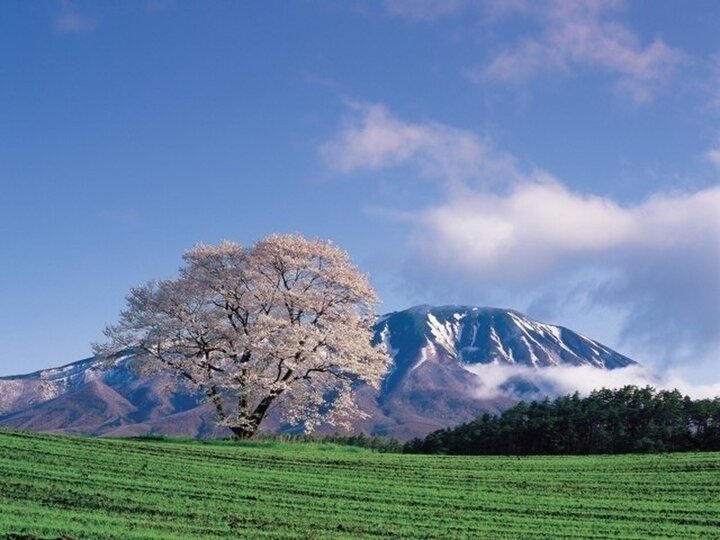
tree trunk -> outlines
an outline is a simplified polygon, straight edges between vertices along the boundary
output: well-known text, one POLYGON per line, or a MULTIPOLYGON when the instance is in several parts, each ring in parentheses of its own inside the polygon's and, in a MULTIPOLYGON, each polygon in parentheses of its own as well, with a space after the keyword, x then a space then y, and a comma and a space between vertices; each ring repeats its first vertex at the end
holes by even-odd
POLYGON ((228 426, 234 435, 239 439, 245 440, 252 439, 274 400, 283 392, 277 391, 271 393, 262 399, 250 416, 250 420, 246 426, 228 426))
POLYGON ((236 438, 242 440, 248 440, 253 438, 256 431, 256 429, 249 429, 245 427, 233 426, 228 426, 231 431, 236 438))

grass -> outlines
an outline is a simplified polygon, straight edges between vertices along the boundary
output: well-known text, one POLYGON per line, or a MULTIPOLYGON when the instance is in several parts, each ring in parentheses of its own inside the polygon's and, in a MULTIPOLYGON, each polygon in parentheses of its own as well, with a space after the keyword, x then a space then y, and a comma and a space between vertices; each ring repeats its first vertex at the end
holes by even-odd
POLYGON ((357 448, 327 444, 271 442, 206 444, 189 441, 125 440, 65 437, 0 430, 0 537, 142 539, 203 538, 589 538, 720 538, 720 453, 563 457, 462 457, 379 454, 357 448))

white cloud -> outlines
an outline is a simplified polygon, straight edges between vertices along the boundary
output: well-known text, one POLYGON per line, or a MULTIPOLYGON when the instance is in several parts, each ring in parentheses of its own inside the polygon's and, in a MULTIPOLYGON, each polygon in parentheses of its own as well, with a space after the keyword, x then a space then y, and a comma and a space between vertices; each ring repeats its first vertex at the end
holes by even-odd
POLYGON ((405 122, 378 105, 355 105, 351 117, 333 139, 322 146, 323 156, 338 170, 345 173, 404 166, 412 176, 413 167, 445 188, 432 205, 399 215, 411 229, 406 270, 407 288, 423 291, 424 299, 438 298, 442 301, 481 302, 499 298, 519 309, 533 307, 534 314, 552 321, 567 320, 569 311, 597 313, 600 326, 603 318, 614 317, 611 346, 623 345, 623 351, 643 361, 705 363, 708 371, 720 358, 720 185, 691 193, 657 193, 638 203, 625 205, 607 197, 573 191, 552 175, 538 170, 523 171, 512 156, 495 151, 489 143, 470 132, 434 122, 405 122))
POLYGON ((421 231, 416 241, 421 248, 430 249, 445 263, 452 261, 455 266, 464 267, 480 278, 495 277, 503 280, 544 275, 553 269, 554 263, 564 255, 577 253, 590 254, 601 252, 635 235, 632 218, 614 202, 596 197, 584 197, 571 193, 561 185, 547 177, 542 177, 539 183, 526 182, 515 185, 511 193, 502 196, 486 192, 469 192, 418 214, 417 218, 421 231))
POLYGON ((482 139, 473 133, 434 122, 406 123, 395 117, 382 105, 351 102, 349 115, 339 133, 320 147, 320 154, 331 167, 341 172, 348 173, 360 170, 376 170, 388 167, 411 164, 419 167, 424 174, 450 180, 486 177, 512 175, 515 169, 512 158, 495 151, 482 139))
POLYGON ((609 73, 616 76, 615 89, 635 102, 643 102, 650 99, 658 84, 666 80, 672 71, 683 59, 682 52, 657 39, 645 45, 630 28, 608 15, 618 9, 624 3, 615 1, 603 2, 592 0, 551 0, 532 4, 524 4, 522 9, 515 12, 528 16, 540 26, 537 35, 529 37, 497 54, 488 64, 470 71, 471 78, 477 82, 522 82, 542 73, 557 73, 566 74, 582 69, 609 73))
POLYGON ((501 396, 518 398, 512 384, 523 380, 529 381, 538 388, 534 398, 565 395, 576 391, 585 396, 594 391, 602 388, 615 389, 630 385, 642 387, 651 386, 659 390, 677 390, 696 399, 713 398, 720 395, 720 383, 700 384, 690 383, 673 371, 660 375, 645 367, 638 365, 612 370, 604 370, 589 366, 563 366, 540 368, 491 364, 473 364, 465 368, 478 376, 479 382, 476 396, 481 399, 493 399, 501 396))
POLYGON ((610 199, 573 192, 547 175, 538 175, 515 185, 509 193, 502 195, 481 191, 468 192, 457 198, 452 198, 435 207, 419 212, 416 217, 420 230, 416 241, 419 247, 432 251, 440 266, 452 261, 458 271, 468 271, 478 278, 502 281, 538 281, 565 267, 570 260, 575 264, 617 265, 630 253, 646 252, 670 254, 683 251, 692 244, 700 244, 711 254, 714 246, 720 246, 720 186, 691 194, 657 195, 638 205, 624 207, 610 199))

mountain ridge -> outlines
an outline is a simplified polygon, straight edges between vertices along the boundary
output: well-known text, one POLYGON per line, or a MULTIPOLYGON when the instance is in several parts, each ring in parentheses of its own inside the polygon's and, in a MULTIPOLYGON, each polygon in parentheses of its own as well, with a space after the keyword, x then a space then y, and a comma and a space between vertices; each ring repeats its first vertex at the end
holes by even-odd
MULTIPOLYGON (((599 369, 614 369, 636 364, 632 360, 593 340, 566 328, 533 320, 517 311, 488 307, 454 305, 434 306, 424 304, 380 316, 374 327, 373 343, 384 343, 394 360, 379 392, 363 386, 357 389, 358 402, 371 419, 354 422, 355 430, 398 437, 404 439, 469 420, 484 412, 497 413, 517 402, 519 396, 534 397, 532 379, 513 381, 513 395, 482 400, 478 395, 478 368, 487 363, 543 369, 555 366, 593 366, 599 369)), ((176 385, 171 372, 143 376, 133 369, 133 363, 141 360, 133 351, 123 351, 109 361, 92 357, 58 367, 40 370, 24 375, 0 377, 0 425, 55 431, 70 431, 93 434, 115 435, 153 433, 184 434, 200 437, 223 434, 222 428, 215 429, 210 408, 204 406, 196 395, 176 385), (118 401, 114 394, 135 408, 119 415, 95 411, 84 424, 76 419, 83 412, 73 405, 73 400, 94 403, 104 395, 115 404, 108 411, 116 411, 118 401), (85 386, 94 382, 106 386, 113 394, 96 389, 88 402, 85 386), (64 423, 62 417, 63 403, 68 412, 64 423), (52 421, 44 420, 50 409, 52 421)), ((266 426, 267 430, 287 429, 271 416, 266 426)), ((333 428, 324 425, 320 430, 330 432, 333 428)))

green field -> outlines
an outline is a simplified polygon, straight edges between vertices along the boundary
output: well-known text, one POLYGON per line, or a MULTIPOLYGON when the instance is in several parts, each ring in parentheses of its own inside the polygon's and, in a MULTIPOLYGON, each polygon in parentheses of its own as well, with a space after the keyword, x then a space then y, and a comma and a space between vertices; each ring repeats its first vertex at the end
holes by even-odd
POLYGON ((0 538, 26 534, 39 538, 160 538, 406 538, 720 538, 720 453, 583 457, 455 457, 378 454, 356 448, 304 443, 212 443, 88 439, 0 431, 0 538))

